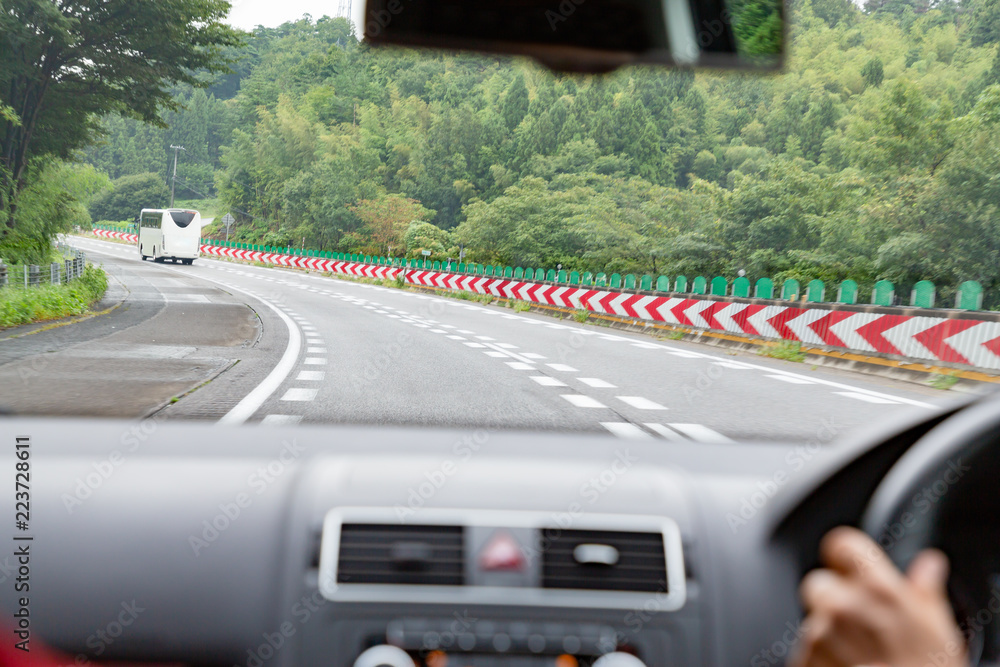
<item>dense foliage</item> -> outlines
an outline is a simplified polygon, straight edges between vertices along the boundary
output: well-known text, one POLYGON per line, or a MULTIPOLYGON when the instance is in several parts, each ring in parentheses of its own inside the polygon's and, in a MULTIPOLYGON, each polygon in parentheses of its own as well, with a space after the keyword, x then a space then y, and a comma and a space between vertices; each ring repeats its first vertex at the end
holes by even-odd
POLYGON ((111 183, 111 187, 96 195, 89 204, 89 211, 93 219, 122 221, 135 219, 139 214, 139 209, 135 207, 135 202, 143 202, 142 208, 162 208, 169 205, 170 193, 162 178, 156 173, 146 173, 120 177, 111 183))
POLYGON ((92 265, 87 265, 82 276, 68 283, 27 288, 13 287, 0 291, 0 329, 41 321, 57 319, 83 313, 95 302, 102 298, 107 289, 108 281, 106 273, 101 269, 92 265))
POLYGON ((1000 6, 997 0, 870 0, 862 11, 848 0, 795 0, 791 14, 789 67, 780 76, 630 69, 605 77, 562 76, 525 62, 465 55, 374 49, 357 43, 345 19, 305 20, 255 32, 232 73, 209 91, 177 91, 187 109, 169 117, 163 131, 111 117, 108 142, 87 152, 87 159, 114 177, 154 170, 166 178, 169 143, 184 143, 179 183, 198 192, 214 191, 239 220, 231 238, 269 245, 305 245, 324 250, 418 255, 427 248, 443 259, 465 249, 469 261, 601 271, 733 275, 741 268, 751 277, 853 279, 866 286, 887 277, 903 288, 922 278, 938 282, 943 298, 960 280, 978 280, 994 295, 1000 285, 1000 6))

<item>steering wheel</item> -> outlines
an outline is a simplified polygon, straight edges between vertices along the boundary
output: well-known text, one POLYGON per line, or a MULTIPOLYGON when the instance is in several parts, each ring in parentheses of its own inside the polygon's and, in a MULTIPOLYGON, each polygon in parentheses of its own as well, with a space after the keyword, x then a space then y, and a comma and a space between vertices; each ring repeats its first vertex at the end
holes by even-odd
MULTIPOLYGON (((968 554, 980 553, 979 564, 983 562, 982 553, 997 548, 997 544, 981 533, 974 544, 955 544, 955 532, 950 527, 959 523, 959 516, 964 527, 971 519, 987 523, 987 528, 1000 527, 997 509, 996 474, 1000 469, 1000 394, 987 397, 959 412, 930 431, 907 451, 888 472, 872 496, 862 518, 862 528, 881 545, 896 565, 904 570, 921 550, 932 547, 941 548, 952 559, 952 571, 949 580, 949 594, 957 618, 969 618, 985 607, 986 599, 977 589, 990 587, 977 585, 981 568, 969 562, 968 554), (945 544, 943 538, 946 531, 954 539, 945 544)), ((983 652, 984 632, 973 633, 968 645, 970 664, 976 664, 983 652)))

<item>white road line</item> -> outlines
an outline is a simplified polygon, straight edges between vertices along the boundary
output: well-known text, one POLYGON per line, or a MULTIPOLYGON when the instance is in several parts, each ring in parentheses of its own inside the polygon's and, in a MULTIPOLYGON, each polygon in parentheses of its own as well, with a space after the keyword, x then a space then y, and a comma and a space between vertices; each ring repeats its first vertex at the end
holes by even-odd
MULTIPOLYGON (((255 297, 279 316, 285 324, 289 333, 289 338, 285 351, 277 364, 261 383, 250 392, 235 406, 216 423, 223 425, 238 425, 243 423, 253 415, 263 404, 281 385, 294 368, 301 349, 301 335, 299 330, 291 319, 270 302, 259 297, 255 297)), ((229 289, 245 294, 250 293, 230 285, 225 285, 229 289)), ((223 284, 213 280, 204 278, 218 284, 223 284)))
POLYGON ((261 425, 266 426, 273 426, 292 425, 300 423, 303 417, 299 416, 285 415, 271 414, 273 415, 268 415, 261 421, 261 425))
POLYGON ((749 370, 752 368, 745 365, 727 361, 716 361, 711 364, 718 366, 731 369, 745 370, 749 370))
POLYGON ((512 344, 506 343, 497 343, 496 346, 501 348, 510 350, 511 349, 518 349, 518 346, 512 344))
POLYGON ((431 329, 430 332, 432 333, 439 334, 443 334, 447 333, 445 330, 441 329, 431 329))
POLYGON ((511 358, 505 353, 493 350, 485 351, 485 355, 495 358, 511 358))
POLYGON ((531 376, 531 379, 543 386, 552 387, 563 387, 567 386, 565 383, 555 378, 547 376, 531 376))
POLYGON ((483 341, 494 341, 495 339, 491 337, 487 336, 476 336, 477 339, 483 341))
POLYGON ((328 352, 327 348, 319 347, 308 347, 306 353, 309 354, 327 354, 328 352))
POLYGON ((326 373, 322 371, 300 371, 296 378, 297 381, 324 381, 325 379, 326 373))
POLYGON ((314 358, 310 357, 305 359, 304 364, 307 365, 327 365, 327 359, 323 358, 314 358))
POLYGON ((728 443, 735 441, 701 424, 687 424, 671 423, 669 426, 685 435, 692 440, 707 443, 728 443))
POLYGON ((545 356, 537 353, 521 353, 521 356, 528 359, 536 360, 545 359, 545 356))
POLYGON ((793 384, 804 385, 810 385, 815 384, 815 382, 794 376, 789 376, 766 374, 765 377, 793 384))
POLYGON ((633 424, 625 422, 600 422, 601 425, 613 434, 619 437, 629 439, 651 439, 650 434, 633 424))
POLYGON ((478 349, 482 349, 486 347, 485 345, 481 343, 471 342, 465 342, 464 345, 471 348, 478 349))
POLYGON ((576 368, 563 364, 546 364, 551 368, 556 371, 561 372, 579 372, 576 368))
POLYGON ((667 440, 680 442, 681 441, 687 441, 687 438, 659 423, 646 423, 645 426, 667 440))
POLYGON ((637 409, 646 410, 665 410, 668 409, 660 404, 640 396, 616 396, 617 399, 637 409))
POLYGON ((449 335, 448 338, 452 340, 461 341, 466 341, 465 337, 456 335, 449 335))
POLYGON ((560 396, 576 407, 585 408, 606 408, 606 406, 599 401, 591 397, 579 394, 568 394, 560 396))
POLYGON ((577 378, 578 381, 583 383, 593 388, 616 388, 616 385, 610 383, 601 379, 595 378, 577 378))
POLYGON ((505 363, 514 370, 536 370, 535 366, 531 364, 517 361, 507 362, 505 363))
POLYGON ((311 401, 315 399, 318 393, 318 389, 296 388, 289 388, 280 400, 285 401, 311 401))
POLYGON ((833 392, 834 394, 866 402, 877 404, 897 404, 900 402, 884 397, 871 395, 855 392, 833 392))

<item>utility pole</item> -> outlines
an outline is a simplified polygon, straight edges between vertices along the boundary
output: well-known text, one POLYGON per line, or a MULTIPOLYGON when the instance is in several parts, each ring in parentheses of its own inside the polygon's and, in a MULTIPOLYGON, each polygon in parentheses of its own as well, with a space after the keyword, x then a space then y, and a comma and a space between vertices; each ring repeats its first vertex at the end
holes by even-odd
POLYGON ((169 147, 175 151, 175 157, 173 169, 173 174, 171 188, 171 193, 170 208, 174 207, 175 192, 178 156, 179 151, 187 151, 183 146, 176 146, 172 145, 169 147))

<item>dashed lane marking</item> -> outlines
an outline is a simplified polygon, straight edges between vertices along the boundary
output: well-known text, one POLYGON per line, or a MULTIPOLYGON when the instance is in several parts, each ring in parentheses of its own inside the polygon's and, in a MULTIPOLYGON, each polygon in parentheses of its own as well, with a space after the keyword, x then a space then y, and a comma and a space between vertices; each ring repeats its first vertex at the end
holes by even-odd
POLYGON ((606 408, 607 406, 595 399, 589 396, 578 394, 568 394, 564 395, 561 395, 561 397, 576 407, 585 408, 606 408))
POLYGON ((641 396, 616 396, 617 400, 621 401, 634 408, 642 410, 666 410, 667 408, 660 404, 641 396))

